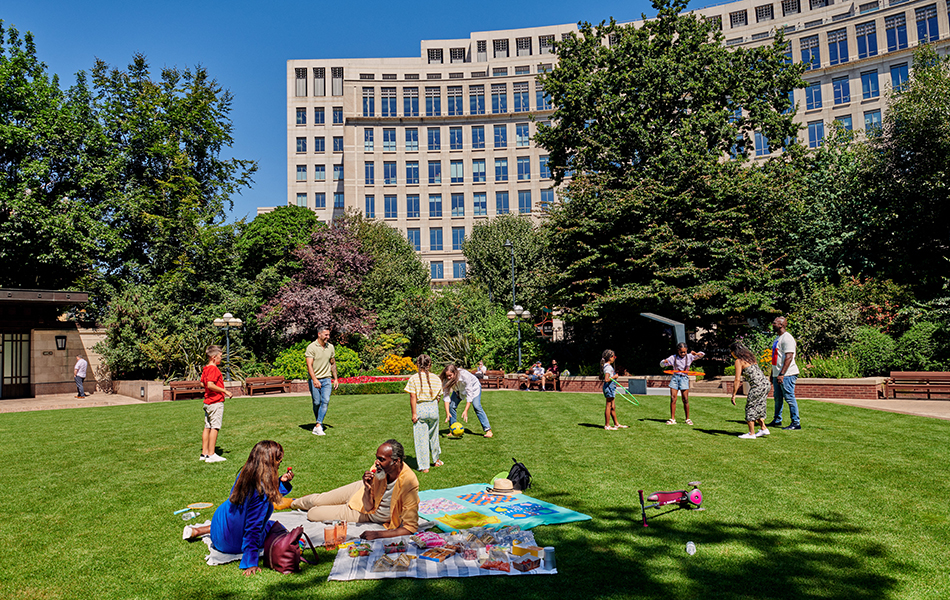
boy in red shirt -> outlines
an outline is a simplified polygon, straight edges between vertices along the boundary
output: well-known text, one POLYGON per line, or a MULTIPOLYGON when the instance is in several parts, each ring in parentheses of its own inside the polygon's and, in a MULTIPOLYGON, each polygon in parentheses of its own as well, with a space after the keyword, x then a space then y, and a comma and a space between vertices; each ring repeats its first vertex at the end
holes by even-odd
POLYGON ((222 349, 216 345, 211 345, 206 351, 209 360, 202 372, 201 381, 204 387, 204 400, 205 426, 202 436, 202 451, 200 460, 208 463, 226 461, 224 457, 217 455, 215 450, 217 437, 222 424, 224 403, 225 396, 232 397, 231 393, 224 388, 223 377, 218 367, 222 359, 222 349))

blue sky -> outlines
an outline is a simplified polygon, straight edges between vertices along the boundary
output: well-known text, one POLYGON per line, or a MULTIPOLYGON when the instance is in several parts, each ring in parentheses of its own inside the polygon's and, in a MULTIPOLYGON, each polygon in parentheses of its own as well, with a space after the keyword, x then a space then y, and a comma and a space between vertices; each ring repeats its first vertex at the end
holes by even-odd
MULTIPOLYGON (((286 202, 285 64, 288 59, 390 57, 419 56, 421 39, 447 39, 468 37, 470 32, 589 21, 598 22, 612 16, 619 21, 637 20, 643 12, 652 17, 653 9, 649 0, 589 0, 585 2, 549 0, 521 5, 495 0, 466 3, 436 2, 399 8, 395 3, 368 0, 354 4, 273 2, 180 0, 145 3, 110 0, 10 0, 0 10, 4 26, 34 33, 39 56, 66 87, 72 83, 76 72, 90 69, 97 57, 114 66, 126 66, 136 51, 145 54, 155 74, 164 66, 190 67, 201 64, 234 96, 232 116, 235 127, 234 157, 257 160, 260 166, 253 187, 234 197, 234 208, 228 220, 253 219, 258 206, 276 206, 286 202)), ((693 3, 697 7, 714 3, 693 3)))

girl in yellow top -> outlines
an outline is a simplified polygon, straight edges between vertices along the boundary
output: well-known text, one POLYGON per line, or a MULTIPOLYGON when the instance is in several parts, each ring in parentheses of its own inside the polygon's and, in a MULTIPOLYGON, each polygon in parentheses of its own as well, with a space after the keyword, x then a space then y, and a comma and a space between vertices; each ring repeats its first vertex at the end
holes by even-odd
POLYGON ((409 392, 415 451, 418 468, 422 473, 428 473, 430 465, 438 467, 444 464, 439 458, 441 453, 438 430, 440 415, 438 402, 442 389, 441 380, 430 372, 432 361, 428 355, 422 354, 415 361, 418 372, 409 378, 403 391, 409 392))

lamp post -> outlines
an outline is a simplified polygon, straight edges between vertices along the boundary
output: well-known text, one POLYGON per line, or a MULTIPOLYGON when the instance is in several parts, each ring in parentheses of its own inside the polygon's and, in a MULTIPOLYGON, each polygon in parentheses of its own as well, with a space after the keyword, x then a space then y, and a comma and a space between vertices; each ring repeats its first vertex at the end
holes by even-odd
POLYGON ((241 319, 233 317, 232 313, 225 313, 222 318, 214 319, 213 324, 215 327, 224 328, 226 335, 226 381, 231 381, 230 362, 230 351, 229 332, 231 327, 239 328, 243 326, 243 321, 241 319))
POLYGON ((511 256, 512 306, 512 310, 507 313, 507 317, 516 324, 517 332, 517 347, 518 369, 520 373, 522 366, 521 339, 520 323, 522 318, 526 320, 531 318, 531 313, 516 303, 515 272, 515 259, 513 245, 509 239, 503 245, 510 250, 511 256))

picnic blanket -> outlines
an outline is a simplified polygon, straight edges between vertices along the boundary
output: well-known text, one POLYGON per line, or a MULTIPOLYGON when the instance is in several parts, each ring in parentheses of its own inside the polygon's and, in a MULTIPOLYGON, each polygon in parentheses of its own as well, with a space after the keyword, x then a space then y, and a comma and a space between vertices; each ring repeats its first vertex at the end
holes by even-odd
POLYGON ((420 518, 436 521, 436 525, 443 530, 461 529, 450 519, 446 523, 442 518, 465 514, 464 523, 476 523, 475 518, 469 512, 479 513, 484 516, 486 524, 498 518, 498 526, 515 525, 525 530, 544 524, 556 524, 590 520, 590 516, 521 494, 508 497, 485 494, 488 484, 471 484, 463 486, 434 490, 423 490, 419 492, 420 502, 419 510, 420 518))

